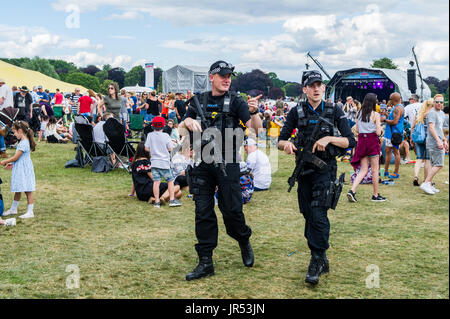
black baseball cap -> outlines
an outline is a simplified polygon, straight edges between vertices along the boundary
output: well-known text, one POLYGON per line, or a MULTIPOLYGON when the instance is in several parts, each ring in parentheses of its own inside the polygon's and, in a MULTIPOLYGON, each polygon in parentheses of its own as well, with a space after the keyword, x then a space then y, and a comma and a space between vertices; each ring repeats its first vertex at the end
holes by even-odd
POLYGON ((209 74, 213 75, 214 74, 219 74, 223 76, 223 75, 230 74, 234 75, 234 66, 224 61, 217 61, 211 65, 209 72, 209 74))
POLYGON ((312 84, 315 82, 323 82, 322 76, 320 72, 316 70, 310 70, 312 71, 307 71, 303 72, 302 78, 302 82, 303 86, 307 86, 312 84))

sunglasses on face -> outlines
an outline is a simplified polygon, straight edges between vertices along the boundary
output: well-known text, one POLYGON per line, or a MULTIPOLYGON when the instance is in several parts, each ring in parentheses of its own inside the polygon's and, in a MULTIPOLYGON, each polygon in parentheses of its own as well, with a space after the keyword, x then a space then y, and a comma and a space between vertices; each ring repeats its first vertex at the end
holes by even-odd
POLYGON ((444 104, 444 101, 435 101, 436 104, 444 104))
POLYGON ((111 89, 109 90, 114 89, 114 87, 110 87, 107 89, 111 89))

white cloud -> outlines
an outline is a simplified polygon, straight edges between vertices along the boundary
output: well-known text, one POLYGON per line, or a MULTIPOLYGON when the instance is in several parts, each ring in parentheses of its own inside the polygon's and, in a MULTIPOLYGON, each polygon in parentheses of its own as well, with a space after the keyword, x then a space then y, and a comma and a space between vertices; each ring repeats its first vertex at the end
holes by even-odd
MULTIPOLYGON (((114 0, 57 0, 52 3, 52 7, 56 10, 63 11, 70 5, 78 6, 80 12, 95 11, 105 7, 113 7, 123 13, 111 15, 106 19, 117 18, 125 18, 138 12, 171 22, 178 25, 209 25, 232 24, 242 25, 283 21, 300 13, 307 15, 314 14, 319 11, 327 15, 336 11, 347 12, 349 15, 363 11, 366 6, 364 2, 341 2, 337 5, 334 0, 317 0, 312 4, 306 1, 290 0, 281 0, 277 1, 267 0, 250 1, 230 0, 221 5, 214 1, 206 0, 189 1, 173 0, 130 0, 126 1, 114 0)), ((387 9, 393 5, 387 0, 378 0, 377 3, 387 9)))
POLYGON ((49 33, 43 33, 30 36, 24 35, 20 36, 17 41, 15 39, 11 39, 4 41, 0 41, 0 53, 4 56, 9 58, 18 57, 33 57, 41 54, 47 51, 48 47, 56 46, 60 41, 60 37, 49 33))
POLYGON ((90 40, 86 38, 82 39, 74 39, 64 38, 63 36, 53 33, 46 29, 41 27, 10 26, 0 25, 0 56, 11 58, 18 57, 31 57, 49 54, 50 51, 62 48, 75 49, 85 49, 94 48, 98 50, 103 49, 103 44, 92 44, 90 40))
POLYGON ((61 45, 64 47, 66 47, 72 49, 85 49, 93 47, 93 46, 90 41, 91 40, 84 38, 86 39, 79 39, 71 41, 69 40, 63 41, 65 42, 61 45))
POLYGON ((107 56, 85 51, 81 51, 73 55, 68 55, 63 58, 70 62, 72 62, 78 66, 96 65, 96 66, 100 67, 106 64, 110 64, 113 67, 122 67, 125 69, 129 69, 132 63, 132 58, 127 55, 121 55, 113 56, 111 55, 107 56))
POLYGON ((125 12, 118 14, 113 14, 105 18, 105 20, 135 20, 139 18, 142 18, 142 15, 137 11, 125 11, 125 12))
POLYGON ((136 36, 119 35, 113 35, 109 37, 113 39, 128 40, 135 40, 136 38, 136 36))

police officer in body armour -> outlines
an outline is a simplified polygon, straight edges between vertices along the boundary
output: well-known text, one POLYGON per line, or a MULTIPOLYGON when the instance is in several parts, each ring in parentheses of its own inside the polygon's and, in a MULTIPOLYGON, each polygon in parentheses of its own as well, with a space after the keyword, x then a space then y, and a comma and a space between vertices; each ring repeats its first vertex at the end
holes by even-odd
POLYGON ((190 103, 185 118, 184 123, 188 130, 194 132, 193 145, 197 157, 201 150, 196 148, 196 133, 202 132, 202 157, 200 163, 188 168, 187 174, 190 191, 195 202, 195 231, 198 242, 195 246, 199 259, 197 267, 185 277, 187 281, 214 275, 214 268, 212 259, 213 251, 217 245, 218 231, 217 218, 214 210, 215 202, 214 197, 216 186, 218 186, 218 205, 222 214, 227 234, 239 242, 243 263, 247 267, 253 267, 254 257, 250 242, 251 230, 246 224, 242 208, 243 208, 240 185, 240 168, 237 154, 243 140, 244 127, 240 126, 240 122, 244 123, 247 128, 251 128, 256 131, 263 126, 258 115, 258 100, 261 96, 256 97, 245 102, 239 94, 229 92, 234 66, 222 61, 218 61, 210 66, 209 74, 212 90, 198 95, 190 99, 190 103), (215 136, 212 144, 211 139, 207 139, 209 143, 203 143, 203 136, 212 128, 217 129, 221 136, 215 136), (226 131, 236 132, 236 130, 241 133, 243 139, 235 138, 226 138, 226 131), (215 160, 211 161, 204 158, 205 154, 214 156, 215 160), (212 145, 211 152, 203 150, 212 145))
MULTIPOLYGON (((340 194, 339 185, 336 179, 337 165, 335 157, 345 153, 346 148, 354 148, 356 142, 343 112, 340 108, 331 103, 324 103, 323 98, 325 88, 321 75, 317 70, 305 71, 302 77, 303 91, 307 98, 302 101, 288 113, 286 122, 280 133, 278 146, 280 150, 284 150, 286 154, 296 154, 297 162, 295 180, 289 181, 291 188, 296 180, 298 184, 298 199, 300 210, 305 219, 305 229, 304 234, 311 252, 311 258, 305 282, 317 285, 320 275, 329 271, 329 266, 325 251, 329 248, 329 239, 330 225, 327 213, 329 208, 334 209, 340 194), (289 140, 290 136, 297 127, 297 136, 295 144, 289 140), (334 136, 335 127, 340 132, 340 137, 334 136)), ((340 189, 342 189, 343 175, 340 177, 340 189)))

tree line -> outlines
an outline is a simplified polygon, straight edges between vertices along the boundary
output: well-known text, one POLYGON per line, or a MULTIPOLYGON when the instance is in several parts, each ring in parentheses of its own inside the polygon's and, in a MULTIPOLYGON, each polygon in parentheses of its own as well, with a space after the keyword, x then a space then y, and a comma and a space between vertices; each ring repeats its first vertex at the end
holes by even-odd
MULTIPOLYGON (((79 85, 103 94, 107 94, 107 88, 112 82, 116 82, 119 87, 140 85, 138 86, 145 86, 145 69, 141 66, 135 66, 127 72, 121 67, 113 68, 110 64, 103 65, 102 70, 94 65, 89 65, 85 67, 78 67, 73 63, 62 60, 48 59, 35 57, 33 58, 15 58, 11 59, 1 58, 2 61, 27 69, 37 71, 53 78, 66 82, 79 85)), ((159 68, 154 68, 154 80, 158 90, 162 90, 161 80, 163 71, 159 68)))
MULTIPOLYGON (((103 65, 102 70, 94 65, 89 65, 85 67, 78 67, 73 63, 62 60, 48 59, 36 57, 32 58, 14 58, 10 59, 2 58, 0 59, 8 63, 24 68, 40 72, 50 77, 70 83, 79 85, 103 94, 107 94, 107 88, 111 82, 116 82, 119 87, 140 85, 145 87, 145 69, 141 66, 136 66, 132 68, 127 72, 121 67, 112 68, 110 64, 103 65)), ((286 81, 279 79, 276 73, 272 72, 266 73, 258 69, 256 69, 246 73, 238 72, 232 78, 231 89, 247 95, 256 96, 260 94, 266 97, 273 99, 288 97, 296 97, 300 95, 302 91, 302 86, 299 82, 286 81)), ((449 80, 440 80, 435 77, 430 76, 424 79, 430 89, 433 96, 438 93, 444 94, 447 101, 449 97, 449 80)), ((385 57, 373 61, 370 67, 378 68, 399 69, 390 58, 385 57)), ((159 68, 154 68, 154 77, 155 89, 162 92, 162 74, 163 70, 159 68)))

